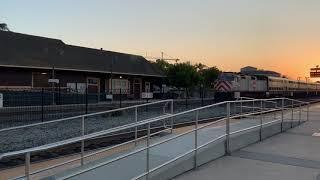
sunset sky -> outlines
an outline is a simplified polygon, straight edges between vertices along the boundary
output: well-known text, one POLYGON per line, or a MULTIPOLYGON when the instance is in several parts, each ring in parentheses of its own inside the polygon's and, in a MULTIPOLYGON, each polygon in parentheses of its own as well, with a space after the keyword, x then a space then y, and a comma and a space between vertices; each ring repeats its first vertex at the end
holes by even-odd
POLYGON ((0 22, 6 22, 12 31, 61 39, 66 43, 83 46, 143 55, 159 57, 161 50, 170 56, 194 63, 201 62, 209 66, 215 66, 226 71, 239 71, 239 67, 250 65, 265 69, 276 70, 294 79, 300 76, 304 79, 308 74, 310 68, 320 64, 320 0, 314 0, 183 0, 56 0, 52 1, 36 0, 22 1, 18 0, 1 1, 0 10, 0 22))

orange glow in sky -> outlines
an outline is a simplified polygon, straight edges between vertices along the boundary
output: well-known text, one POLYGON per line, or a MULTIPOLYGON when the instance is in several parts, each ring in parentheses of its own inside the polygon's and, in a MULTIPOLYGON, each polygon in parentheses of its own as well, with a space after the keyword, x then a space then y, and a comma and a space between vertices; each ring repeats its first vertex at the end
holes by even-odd
POLYGON ((27 1, 11 0, 1 3, 0 22, 6 22, 12 31, 61 39, 66 43, 83 46, 136 54, 160 57, 160 52, 164 52, 172 57, 195 63, 201 62, 210 66, 215 66, 226 71, 238 71, 241 67, 249 65, 264 69, 277 71, 294 79, 309 76, 309 69, 320 64, 320 0, 237 0, 233 1, 221 0, 163 0, 159 1, 141 0, 137 1, 127 0, 110 0, 106 1, 98 0, 78 0, 77 2, 61 0, 50 1, 32 0, 27 1))

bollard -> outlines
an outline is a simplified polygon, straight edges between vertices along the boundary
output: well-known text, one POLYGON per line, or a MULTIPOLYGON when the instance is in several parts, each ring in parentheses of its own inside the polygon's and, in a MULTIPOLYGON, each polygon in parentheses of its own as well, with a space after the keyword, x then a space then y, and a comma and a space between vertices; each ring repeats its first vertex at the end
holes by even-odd
POLYGON ((194 167, 196 170, 197 166, 197 157, 198 141, 198 136, 197 138, 198 134, 198 124, 199 114, 199 110, 197 110, 196 113, 195 128, 195 135, 194 139, 195 137, 194 144, 195 142, 194 147, 195 145, 194 150, 194 167))
POLYGON ((227 105, 227 112, 226 127, 226 136, 225 149, 225 153, 226 155, 230 155, 231 154, 230 151, 230 102, 228 102, 227 105))

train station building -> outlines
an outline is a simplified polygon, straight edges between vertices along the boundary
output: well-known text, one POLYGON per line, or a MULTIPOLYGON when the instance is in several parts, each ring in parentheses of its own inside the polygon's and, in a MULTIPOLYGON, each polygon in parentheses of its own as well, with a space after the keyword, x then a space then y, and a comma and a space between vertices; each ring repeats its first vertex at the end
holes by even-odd
POLYGON ((78 92, 84 92, 87 87, 89 93, 102 93, 111 92, 118 95, 121 88, 121 94, 125 94, 133 98, 140 98, 142 92, 152 92, 155 87, 161 87, 164 74, 151 63, 141 56, 90 48, 76 46, 66 44, 61 40, 4 31, 0 31, 0 88, 21 88, 25 89, 44 88, 51 88, 53 83, 60 88, 78 92))

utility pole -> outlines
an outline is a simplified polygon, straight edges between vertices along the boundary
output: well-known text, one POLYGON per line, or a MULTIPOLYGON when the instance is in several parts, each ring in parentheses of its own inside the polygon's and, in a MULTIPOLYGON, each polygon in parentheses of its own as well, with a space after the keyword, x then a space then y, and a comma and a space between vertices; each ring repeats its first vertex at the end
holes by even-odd
POLYGON ((164 60, 163 56, 164 58, 164 52, 161 52, 161 58, 162 62, 164 60))

